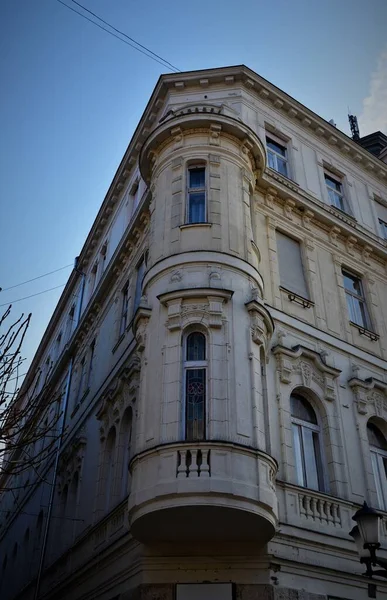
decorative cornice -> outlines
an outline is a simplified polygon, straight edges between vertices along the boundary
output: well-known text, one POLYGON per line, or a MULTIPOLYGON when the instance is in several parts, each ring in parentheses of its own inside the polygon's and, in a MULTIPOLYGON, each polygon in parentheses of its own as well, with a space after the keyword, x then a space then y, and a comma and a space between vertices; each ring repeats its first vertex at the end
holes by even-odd
POLYGON ((232 291, 212 287, 214 288, 199 288, 183 289, 170 292, 158 296, 159 302, 166 307, 168 312, 167 316, 166 325, 170 331, 184 328, 187 324, 200 321, 205 326, 212 328, 221 328, 224 321, 223 306, 233 295, 232 291))
POLYGON ((349 386, 353 390, 357 407, 358 413, 362 415, 366 415, 369 413, 370 407, 373 407, 375 413, 379 416, 385 416, 384 413, 387 413, 387 383, 381 381, 374 378, 361 379, 357 377, 353 377, 347 381, 349 386))

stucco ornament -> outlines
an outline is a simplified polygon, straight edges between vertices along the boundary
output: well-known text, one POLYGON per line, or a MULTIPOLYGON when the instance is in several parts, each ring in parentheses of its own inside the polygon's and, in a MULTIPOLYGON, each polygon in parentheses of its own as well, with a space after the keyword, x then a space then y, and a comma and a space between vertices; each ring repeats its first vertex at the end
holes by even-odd
POLYGON ((273 348, 273 352, 277 359, 277 366, 279 373, 281 382, 285 384, 297 384, 297 382, 305 387, 313 389, 314 386, 317 386, 325 399, 331 401, 335 400, 336 396, 336 385, 335 381, 342 371, 326 364, 325 357, 320 353, 301 346, 296 346, 289 348, 282 345, 278 345, 273 348))
MULTIPOLYGON (((387 415, 387 385, 386 383, 373 378, 360 379, 359 377, 353 377, 348 382, 349 387, 353 390, 358 413, 362 415, 376 415, 385 418, 387 415)), ((358 368, 354 373, 358 374, 358 368)))
POLYGON ((248 302, 245 305, 250 316, 250 323, 251 335, 253 342, 260 346, 262 345, 267 356, 270 341, 274 331, 274 323, 268 310, 264 305, 259 296, 259 292, 258 288, 252 288, 252 299, 248 302))
POLYGON ((101 422, 100 429, 100 433, 101 441, 104 441, 111 427, 120 423, 126 409, 130 406, 134 406, 137 398, 140 381, 140 377, 141 361, 139 355, 133 354, 128 364, 122 367, 115 378, 111 387, 102 395, 102 404, 96 415, 97 419, 101 422))
POLYGON ((224 306, 232 296, 233 292, 212 287, 210 288, 196 288, 166 293, 159 297, 160 302, 167 308, 167 313, 166 326, 170 331, 183 329, 188 325, 199 322, 205 326, 211 328, 221 328, 226 318, 224 310, 224 306))
POLYGON ((71 443, 62 454, 60 458, 58 470, 59 478, 59 493, 61 493, 64 487, 70 484, 76 472, 80 472, 84 458, 87 439, 84 431, 81 430, 71 443))

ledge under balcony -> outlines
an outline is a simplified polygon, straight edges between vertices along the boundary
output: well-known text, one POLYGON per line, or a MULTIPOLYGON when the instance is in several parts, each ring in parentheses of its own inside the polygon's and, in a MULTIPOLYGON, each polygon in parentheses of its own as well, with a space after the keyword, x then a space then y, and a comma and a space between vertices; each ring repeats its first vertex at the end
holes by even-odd
POLYGON ((207 441, 203 442, 182 442, 160 445, 136 455, 132 460, 130 466, 132 477, 129 501, 129 517, 132 535, 140 541, 146 543, 162 541, 204 541, 208 540, 253 541, 263 546, 274 536, 278 520, 277 498, 275 487, 277 464, 275 460, 264 452, 231 442, 207 441))

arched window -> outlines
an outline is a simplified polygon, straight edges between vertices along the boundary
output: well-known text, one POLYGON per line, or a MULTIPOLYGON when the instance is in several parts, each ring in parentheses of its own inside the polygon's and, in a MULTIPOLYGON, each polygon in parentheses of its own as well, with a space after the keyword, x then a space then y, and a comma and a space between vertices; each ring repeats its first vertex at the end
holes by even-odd
POLYGON ((383 434, 377 426, 371 422, 367 424, 367 433, 370 446, 372 466, 374 476, 379 508, 383 510, 387 510, 387 482, 386 478, 387 474, 387 442, 383 434))
POLYGON ((121 496, 124 497, 128 494, 129 476, 129 461, 131 453, 132 429, 132 424, 133 412, 131 407, 128 407, 123 416, 120 434, 120 455, 119 459, 121 464, 121 496))
POLYGON ((185 399, 185 439, 193 441, 201 440, 205 439, 206 392, 207 382, 206 338, 204 334, 200 332, 191 332, 186 339, 185 350, 184 373, 185 399))
POLYGON ((116 431, 114 427, 112 427, 109 432, 106 442, 105 453, 105 510, 108 511, 110 507, 113 493, 114 472, 115 466, 115 458, 116 436, 116 431))
POLYGON ((298 484, 304 487, 317 490, 324 491, 324 482, 321 455, 320 434, 320 429, 315 412, 310 403, 298 394, 292 394, 290 398, 294 448, 296 464, 296 468, 298 484))

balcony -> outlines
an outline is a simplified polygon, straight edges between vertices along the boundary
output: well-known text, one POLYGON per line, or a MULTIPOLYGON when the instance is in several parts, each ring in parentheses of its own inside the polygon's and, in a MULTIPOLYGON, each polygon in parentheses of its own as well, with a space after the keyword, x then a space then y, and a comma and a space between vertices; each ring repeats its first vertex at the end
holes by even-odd
POLYGON ((131 462, 132 482, 129 500, 129 518, 133 537, 144 543, 162 541, 203 541, 207 540, 254 541, 262 546, 274 536, 278 516, 275 483, 277 468, 275 460, 263 452, 230 442, 208 442, 167 444, 144 451, 133 458, 131 462))

